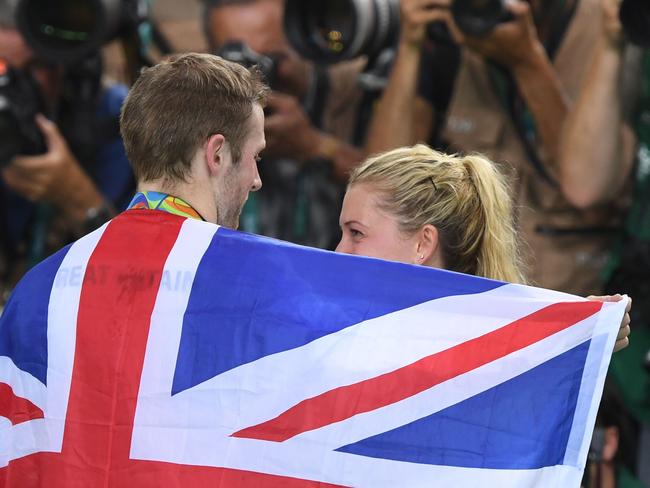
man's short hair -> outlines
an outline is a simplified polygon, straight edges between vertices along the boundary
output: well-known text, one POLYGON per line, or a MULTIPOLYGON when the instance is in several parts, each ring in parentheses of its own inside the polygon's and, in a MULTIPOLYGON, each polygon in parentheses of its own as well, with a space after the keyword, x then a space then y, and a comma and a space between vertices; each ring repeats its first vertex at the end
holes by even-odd
POLYGON ((249 131, 249 121, 255 102, 264 105, 268 88, 262 81, 259 73, 210 54, 189 53, 173 56, 150 68, 145 69, 132 87, 122 108, 120 119, 120 127, 126 150, 137 181, 149 181, 161 178, 185 181, 189 174, 193 157, 211 134, 222 134, 229 143, 234 163, 239 161, 243 143, 249 131))

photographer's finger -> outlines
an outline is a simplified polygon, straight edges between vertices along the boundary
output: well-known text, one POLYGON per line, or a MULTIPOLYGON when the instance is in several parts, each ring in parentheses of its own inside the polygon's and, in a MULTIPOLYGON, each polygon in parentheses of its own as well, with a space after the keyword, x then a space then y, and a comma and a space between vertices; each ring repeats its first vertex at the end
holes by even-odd
POLYGON ((428 24, 434 22, 446 22, 450 18, 449 13, 443 10, 428 10, 419 12, 413 16, 414 21, 420 24, 428 24))
POLYGON ((527 15, 530 11, 530 7, 528 3, 520 0, 507 0, 505 3, 506 8, 515 18, 519 18, 527 15))
POLYGON ((41 171, 47 167, 47 155, 37 155, 35 156, 19 156, 15 157, 9 167, 27 176, 34 173, 34 172, 41 171))
POLYGON ((444 21, 453 39, 456 43, 460 45, 465 44, 466 40, 466 37, 457 25, 450 10, 442 10, 438 12, 439 18, 435 20, 444 21))
POLYGON ((287 123, 283 120, 284 118, 274 119, 265 124, 265 135, 267 146, 273 144, 279 138, 286 134, 287 130, 287 123))
POLYGON ((39 182, 21 175, 19 171, 14 168, 8 167, 2 170, 2 176, 6 185, 16 193, 32 201, 37 201, 42 194, 43 190, 42 186, 39 182))
POLYGON ((451 6, 451 0, 416 0, 411 3, 411 7, 415 7, 419 9, 449 9, 451 6))
POLYGON ((267 97, 267 108, 279 109, 287 106, 293 102, 293 97, 289 95, 283 94, 276 91, 270 91, 267 97))
POLYGON ((45 117, 41 114, 36 114, 35 120, 40 129, 44 136, 46 144, 49 149, 57 148, 65 143, 61 134, 56 124, 45 117))

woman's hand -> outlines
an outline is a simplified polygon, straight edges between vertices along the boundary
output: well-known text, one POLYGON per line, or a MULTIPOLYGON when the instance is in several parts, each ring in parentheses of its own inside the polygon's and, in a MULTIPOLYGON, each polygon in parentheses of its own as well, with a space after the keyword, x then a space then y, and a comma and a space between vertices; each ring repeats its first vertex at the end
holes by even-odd
MULTIPOLYGON (((632 304, 632 299, 628 297, 628 301, 623 319, 622 319, 614 348, 614 352, 621 350, 629 345, 630 325, 631 320, 629 312, 630 312, 632 304)), ((586 298, 593 301, 610 302, 618 302, 626 298, 617 293, 616 295, 598 296, 590 296, 586 298)))

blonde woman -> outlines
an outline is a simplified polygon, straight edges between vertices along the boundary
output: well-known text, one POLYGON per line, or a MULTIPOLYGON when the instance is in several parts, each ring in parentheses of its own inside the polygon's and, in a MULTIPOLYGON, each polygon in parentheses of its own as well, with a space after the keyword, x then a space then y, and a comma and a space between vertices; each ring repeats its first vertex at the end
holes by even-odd
MULTIPOLYGON (((424 145, 417 145, 412 147, 403 147, 373 156, 354 169, 350 177, 340 217, 342 237, 336 251, 446 269, 512 283, 525 283, 519 257, 517 238, 512 215, 511 200, 506 183, 491 161, 480 155, 458 156, 438 152, 424 145)), ((614 350, 626 347, 629 341, 629 314, 625 314, 614 350)), ((603 297, 589 297, 603 301, 619 301, 623 297, 616 295, 603 297)))

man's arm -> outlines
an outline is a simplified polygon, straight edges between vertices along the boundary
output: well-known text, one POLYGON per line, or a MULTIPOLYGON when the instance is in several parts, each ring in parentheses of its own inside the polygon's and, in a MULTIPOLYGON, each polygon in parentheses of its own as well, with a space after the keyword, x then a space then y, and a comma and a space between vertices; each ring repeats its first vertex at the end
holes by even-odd
POLYGON ((567 119, 559 156, 559 171, 561 187, 566 198, 578 208, 587 208, 609 200, 616 196, 629 176, 634 160, 635 137, 630 127, 623 122, 621 79, 624 46, 618 14, 620 0, 604 0, 604 30, 585 83, 578 98, 567 119))
POLYGON ((569 109, 569 101, 540 40, 534 23, 530 5, 522 0, 514 0, 507 5, 513 19, 498 26, 485 38, 479 39, 466 36, 450 21, 450 28, 458 42, 489 59, 494 61, 505 67, 512 75, 523 98, 535 121, 541 145, 552 165, 556 158, 563 124, 569 109))
POLYGON ((292 96, 274 92, 269 96, 268 107, 270 113, 265 120, 266 148, 263 154, 274 157, 287 157, 303 162, 318 158, 326 159, 332 162, 335 177, 342 182, 346 182, 351 169, 359 163, 364 157, 363 151, 332 135, 319 130, 313 126, 296 98, 292 96))
POLYGON ((426 141, 432 132, 434 114, 432 105, 423 98, 417 96, 417 87, 421 58, 422 44, 426 35, 426 27, 430 22, 444 20, 449 13, 440 7, 443 2, 436 0, 404 0, 400 1, 401 19, 400 37, 395 61, 390 74, 388 84, 375 108, 367 136, 366 150, 369 154, 401 146, 413 144, 418 141, 426 141))

